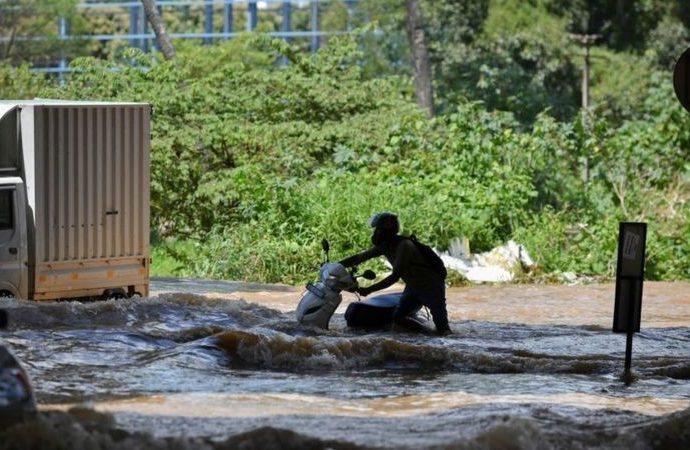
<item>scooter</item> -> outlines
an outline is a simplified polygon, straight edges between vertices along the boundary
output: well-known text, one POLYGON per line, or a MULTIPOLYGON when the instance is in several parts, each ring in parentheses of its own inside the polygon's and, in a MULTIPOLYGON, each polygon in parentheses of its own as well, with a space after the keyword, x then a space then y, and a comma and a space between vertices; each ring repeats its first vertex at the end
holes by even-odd
MULTIPOLYGON (((362 275, 358 275, 356 266, 350 272, 342 264, 329 262, 329 243, 325 238, 322 242, 322 247, 325 253, 325 261, 319 270, 319 281, 315 284, 309 282, 296 310, 297 321, 301 324, 310 325, 327 330, 331 318, 335 311, 342 301, 342 291, 355 292, 359 285, 357 278, 372 280, 376 278, 376 274, 370 270, 366 270, 362 275)), ((368 331, 387 330, 392 326, 394 312, 400 301, 402 293, 389 293, 376 296, 352 303, 348 306, 344 316, 349 327, 363 329, 368 331)), ((416 313, 401 319, 396 323, 401 330, 417 333, 430 334, 431 330, 425 325, 423 320, 416 313)))
POLYGON ((356 266, 349 271, 340 263, 329 262, 329 254, 330 244, 325 238, 322 242, 322 247, 325 253, 325 261, 322 265, 319 272, 319 281, 315 283, 309 283, 305 286, 307 290, 303 295, 297 307, 296 314, 297 319, 300 324, 309 325, 324 329, 328 329, 329 322, 335 311, 342 301, 342 291, 355 292, 359 284, 357 278, 361 277, 372 281, 376 276, 373 271, 369 270, 358 276, 356 266))

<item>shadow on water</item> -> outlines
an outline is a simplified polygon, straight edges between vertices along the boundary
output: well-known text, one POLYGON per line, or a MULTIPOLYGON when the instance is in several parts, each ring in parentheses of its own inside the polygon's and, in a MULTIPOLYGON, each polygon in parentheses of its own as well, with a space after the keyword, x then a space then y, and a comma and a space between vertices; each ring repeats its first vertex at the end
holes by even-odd
MULTIPOLYGON (((370 418, 353 419, 331 428, 332 438, 315 436, 314 427, 339 422, 337 417, 314 417, 284 416, 270 423, 253 419, 225 421, 205 418, 199 428, 205 428, 208 436, 198 437, 193 433, 180 437, 160 437, 145 431, 136 431, 137 414, 125 418, 127 429, 119 425, 112 416, 83 407, 71 408, 65 412, 53 411, 41 413, 35 421, 0 430, 0 450, 35 448, 46 450, 70 448, 75 450, 108 449, 209 449, 339 449, 346 450, 382 448, 509 449, 559 448, 564 449, 685 449, 690 443, 690 409, 658 418, 612 411, 593 414, 574 408, 551 408, 539 405, 496 405, 490 413, 475 407, 465 408, 461 414, 454 412, 418 416, 410 420, 370 418), (411 433, 387 439, 379 430, 392 429, 430 429, 434 431, 411 433), (223 431, 221 438, 208 430, 223 431), (424 445, 431 440, 435 445, 424 445)), ((177 421, 183 428, 190 424, 171 416, 159 416, 161 428, 169 429, 177 421)))

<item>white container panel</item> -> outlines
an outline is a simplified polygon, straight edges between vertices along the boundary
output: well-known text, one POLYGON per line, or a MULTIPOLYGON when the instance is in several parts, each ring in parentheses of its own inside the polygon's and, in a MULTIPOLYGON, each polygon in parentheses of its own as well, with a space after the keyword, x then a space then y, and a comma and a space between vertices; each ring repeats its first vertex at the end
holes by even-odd
POLYGON ((65 261, 117 258, 148 255, 149 215, 149 161, 150 109, 148 105, 114 105, 81 106, 69 105, 43 105, 34 107, 35 139, 36 192, 34 209, 36 232, 36 262, 65 261))

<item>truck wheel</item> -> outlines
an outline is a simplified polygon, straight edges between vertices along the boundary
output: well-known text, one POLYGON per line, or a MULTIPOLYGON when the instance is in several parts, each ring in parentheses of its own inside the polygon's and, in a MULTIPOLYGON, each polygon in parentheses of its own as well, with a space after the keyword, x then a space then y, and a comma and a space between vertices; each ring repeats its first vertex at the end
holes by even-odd
POLYGON ((135 291, 135 286, 133 285, 129 285, 127 291, 127 297, 130 298, 137 297, 141 298, 142 296, 141 292, 135 291))
POLYGON ((124 289, 118 288, 114 289, 108 289, 103 292, 102 297, 104 299, 122 299, 127 298, 126 293, 124 289))

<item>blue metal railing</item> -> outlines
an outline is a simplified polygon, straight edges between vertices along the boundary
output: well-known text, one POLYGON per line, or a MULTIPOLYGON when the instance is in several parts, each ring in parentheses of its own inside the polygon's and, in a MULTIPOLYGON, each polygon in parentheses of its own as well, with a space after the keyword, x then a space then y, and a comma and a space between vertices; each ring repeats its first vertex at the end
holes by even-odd
MULTIPOLYGON (((257 28, 260 9, 274 9, 280 14, 282 21, 280 31, 265 33, 268 35, 288 40, 296 38, 309 38, 311 52, 317 51, 323 37, 345 33, 351 29, 350 19, 358 0, 157 0, 156 5, 160 15, 164 16, 163 8, 196 6, 203 8, 204 20, 204 32, 167 33, 173 39, 200 39, 206 44, 210 44, 217 39, 231 39, 242 33, 233 29, 236 8, 241 6, 246 15, 246 31, 252 31, 257 28), (320 29, 320 5, 326 3, 342 3, 347 7, 348 19, 347 30, 325 31, 320 29), (310 17, 308 30, 292 30, 292 15, 295 5, 299 8, 308 8, 310 17), (222 31, 214 30, 214 15, 221 10, 223 20, 222 31)), ((122 14, 129 14, 129 32, 116 34, 70 34, 69 22, 64 18, 58 18, 58 35, 60 40, 77 39, 91 41, 122 41, 129 42, 131 46, 147 51, 155 44, 155 35, 148 28, 148 22, 145 17, 143 6, 139 0, 117 1, 109 2, 105 1, 93 2, 87 0, 76 7, 81 10, 106 10, 119 9, 122 14)), ((62 51, 56 67, 44 67, 31 69, 39 72, 63 74, 69 71, 68 62, 69 56, 62 51)), ((46 38, 36 37, 15 37, 14 41, 40 40, 46 38)), ((9 41, 9 37, 0 37, 0 42, 9 41)))

